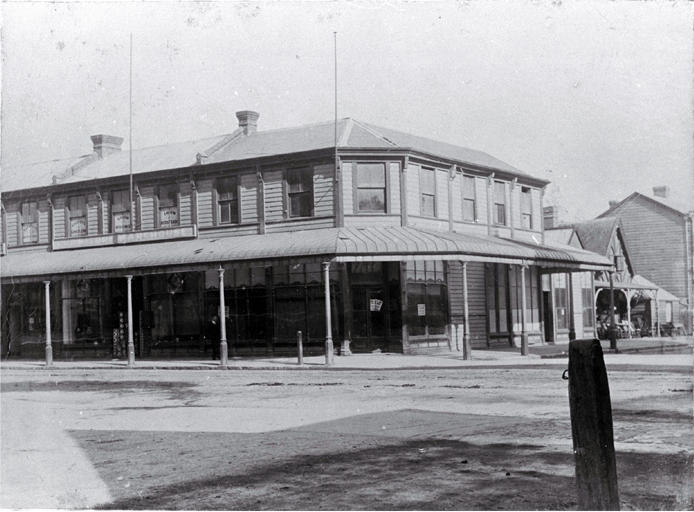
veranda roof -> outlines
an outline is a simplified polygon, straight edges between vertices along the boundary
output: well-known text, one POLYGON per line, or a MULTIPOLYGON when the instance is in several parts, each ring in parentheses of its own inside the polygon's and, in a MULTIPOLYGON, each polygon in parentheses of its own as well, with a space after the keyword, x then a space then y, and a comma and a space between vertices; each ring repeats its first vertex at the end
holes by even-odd
POLYGON ((57 251, 13 251, 0 259, 0 271, 3 283, 72 277, 114 277, 129 274, 144 274, 212 268, 221 265, 245 264, 283 260, 302 260, 343 262, 423 260, 428 259, 497 262, 516 264, 532 264, 576 270, 605 270, 612 267, 611 261, 594 253, 573 248, 545 246, 488 236, 463 234, 452 232, 437 232, 405 227, 383 227, 379 228, 332 228, 257 235, 233 236, 202 236, 198 239, 57 251))

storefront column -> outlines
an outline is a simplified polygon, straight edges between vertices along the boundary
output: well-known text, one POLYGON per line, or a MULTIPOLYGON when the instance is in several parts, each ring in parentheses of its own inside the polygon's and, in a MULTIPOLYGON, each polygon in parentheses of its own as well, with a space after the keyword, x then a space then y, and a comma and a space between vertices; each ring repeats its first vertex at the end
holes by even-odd
POLYGON ((626 295, 627 305, 627 319, 628 325, 627 323, 628 335, 629 339, 633 338, 632 337, 631 311, 631 306, 630 306, 632 295, 633 297, 633 291, 631 290, 626 290, 625 295, 626 295))
POLYGON ((333 364, 333 342, 332 337, 331 314, 330 287, 330 277, 329 273, 330 269, 330 262, 322 262, 323 267, 325 290, 325 303, 326 325, 325 357, 325 364, 329 366, 333 364))
POLYGON ((463 360, 472 360, 469 318, 469 310, 468 305, 469 301, 467 273, 467 261, 462 262, 463 270, 463 292, 464 310, 463 308, 464 322, 463 347, 463 360))
POLYGON ((228 348, 226 328, 225 300, 224 277, 225 270, 220 267, 218 271, 219 273, 220 307, 220 363, 221 367, 226 367, 228 363, 228 348))
POLYGON ((614 285, 614 271, 610 271, 609 275, 610 277, 610 325, 609 329, 610 349, 615 350, 617 349, 617 332, 615 318, 615 314, 614 285))
POLYGON ((46 345, 45 349, 46 365, 48 367, 52 366, 53 362, 52 342, 51 337, 50 303, 50 281, 44 281, 45 291, 45 314, 46 336, 46 345))
POLYGON ((569 272, 568 275, 568 284, 569 306, 569 340, 572 341, 576 339, 575 319, 574 310, 573 280, 573 274, 569 272))
POLYGON ((655 328, 656 332, 655 337, 660 337, 660 329, 659 310, 658 291, 656 288, 655 293, 655 328))
POLYGON ((347 263, 341 263, 339 267, 340 277, 340 284, 343 301, 343 306, 344 328, 343 327, 344 336, 341 349, 341 355, 352 355, 350 348, 352 333, 352 325, 353 317, 352 308, 353 306, 348 274, 347 263))
POLYGON ((528 346, 527 324, 526 313, 526 276, 525 271, 528 265, 520 265, 521 275, 521 355, 527 356, 529 351, 528 346))
POLYGON ((134 343, 133 322, 132 299, 132 275, 126 275, 127 283, 127 297, 128 331, 128 367, 134 367, 135 363, 135 348, 134 343))

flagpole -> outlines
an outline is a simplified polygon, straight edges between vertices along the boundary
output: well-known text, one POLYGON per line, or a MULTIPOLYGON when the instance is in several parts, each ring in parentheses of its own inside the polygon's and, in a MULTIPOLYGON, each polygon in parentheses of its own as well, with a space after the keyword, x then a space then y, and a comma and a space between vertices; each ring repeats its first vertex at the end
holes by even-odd
POLYGON ((130 35, 130 63, 129 86, 129 191, 130 200, 129 204, 130 218, 130 231, 134 231, 135 225, 134 219, 133 196, 133 181, 132 158, 132 153, 133 149, 132 144, 132 64, 133 42, 133 37, 131 32, 130 35))

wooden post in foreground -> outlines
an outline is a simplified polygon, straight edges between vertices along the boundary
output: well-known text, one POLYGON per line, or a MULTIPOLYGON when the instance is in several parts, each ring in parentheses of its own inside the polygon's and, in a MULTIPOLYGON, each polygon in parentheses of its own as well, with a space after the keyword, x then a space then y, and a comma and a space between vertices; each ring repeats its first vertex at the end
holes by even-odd
POLYGON ((611 407, 608 382, 600 340, 574 340, 569 343, 569 396, 572 434, 575 459, 578 510, 620 510, 619 502, 611 407))
POLYGON ((302 333, 301 331, 297 331, 297 338, 298 360, 298 365, 303 365, 303 350, 302 337, 302 333))
POLYGON ((46 367, 51 367, 53 364, 53 357, 51 333, 50 304, 50 280, 43 281, 45 289, 45 318, 46 338, 45 351, 46 367))

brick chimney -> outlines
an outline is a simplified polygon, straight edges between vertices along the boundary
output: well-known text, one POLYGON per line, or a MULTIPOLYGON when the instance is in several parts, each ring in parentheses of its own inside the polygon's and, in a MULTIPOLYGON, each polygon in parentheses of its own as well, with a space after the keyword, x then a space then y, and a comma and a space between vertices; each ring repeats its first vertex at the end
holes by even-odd
POLYGON ((91 136, 91 139, 93 143, 93 151, 97 154, 99 158, 104 158, 110 154, 121 151, 124 138, 109 135, 99 134, 91 136))
POLYGON ((654 196, 663 198, 667 198, 669 197, 670 189, 668 186, 658 186, 652 188, 654 196))
POLYGON ((257 121, 260 114, 256 112, 247 110, 245 111, 240 111, 235 113, 239 121, 239 127, 243 129, 245 135, 249 135, 257 131, 257 121))
POLYGON ((544 206, 543 209, 543 213, 544 229, 550 229, 556 227, 558 227, 559 223, 558 218, 558 211, 557 207, 553 206, 544 206))

